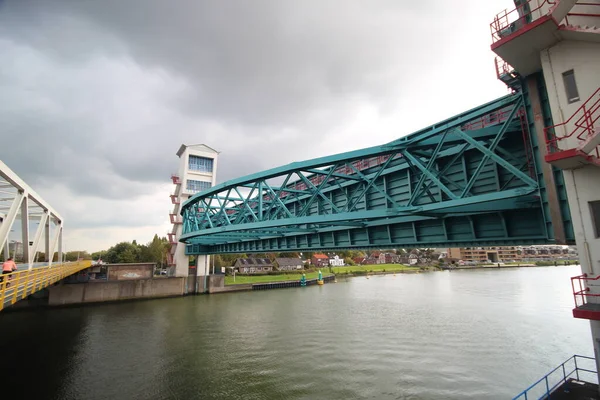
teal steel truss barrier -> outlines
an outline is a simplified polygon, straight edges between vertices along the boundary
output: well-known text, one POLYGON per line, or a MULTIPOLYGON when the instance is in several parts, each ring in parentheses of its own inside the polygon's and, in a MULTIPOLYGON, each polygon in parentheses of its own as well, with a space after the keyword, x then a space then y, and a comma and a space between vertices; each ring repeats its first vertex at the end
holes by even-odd
POLYGON ((291 164, 229 181, 197 194, 182 205, 183 233, 180 240, 187 243, 186 253, 193 254, 318 250, 350 248, 474 246, 479 245, 541 244, 552 241, 548 231, 551 221, 546 221, 536 167, 530 159, 531 145, 523 136, 523 126, 529 126, 523 95, 518 92, 486 104, 387 144, 291 164))

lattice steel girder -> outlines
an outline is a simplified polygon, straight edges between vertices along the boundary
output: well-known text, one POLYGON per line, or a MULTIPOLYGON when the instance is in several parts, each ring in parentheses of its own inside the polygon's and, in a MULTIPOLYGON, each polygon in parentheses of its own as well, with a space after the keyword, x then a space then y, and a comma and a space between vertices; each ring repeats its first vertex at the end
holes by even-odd
MULTIPOLYGON (((538 202, 534 195, 524 196, 522 191, 513 191, 515 198, 508 198, 494 194, 487 195, 487 200, 478 203, 474 201, 455 205, 448 203, 445 209, 437 209, 432 206, 417 207, 412 215, 403 215, 395 217, 386 216, 380 218, 373 212, 368 215, 361 213, 351 216, 357 219, 354 225, 362 228, 409 222, 415 222, 446 217, 454 217, 466 214, 470 215, 490 213, 502 210, 520 210, 534 207, 538 202)), ((269 226, 254 224, 244 225, 243 230, 231 231, 206 232, 189 240, 190 243, 205 242, 204 236, 210 237, 210 243, 224 243, 254 235, 256 238, 263 239, 294 236, 294 233, 308 234, 339 231, 347 229, 347 224, 338 225, 336 221, 321 219, 315 224, 322 224, 316 229, 306 229, 292 228, 285 234, 276 234, 271 231, 281 231, 283 228, 274 228, 269 226)), ((288 223, 300 223, 298 218, 288 223)), ((339 218, 345 218, 341 214, 339 218)))
MULTIPOLYGON (((184 233, 179 240, 217 251, 219 244, 235 241, 235 248, 249 251, 265 241, 286 241, 285 250, 290 248, 290 241, 298 241, 297 248, 314 248, 314 243, 302 247, 303 238, 315 237, 319 246, 328 241, 322 234, 335 237, 334 248, 345 241, 337 235, 350 235, 363 229, 391 229, 392 224, 419 224, 465 215, 480 215, 537 210, 541 209, 538 182, 523 172, 526 149, 521 129, 523 100, 519 93, 488 103, 408 136, 383 145, 292 164, 229 181, 197 194, 183 204, 182 209, 184 233)), ((515 237, 543 241, 548 239, 547 230, 533 231, 528 228, 511 229, 518 224, 506 226, 507 216, 498 219, 498 238, 505 241, 515 237)), ((542 221, 535 220, 529 225, 546 226, 542 221)), ((530 219, 537 219, 540 213, 530 212, 530 219)))
POLYGON ((0 215, 0 249, 4 248, 7 256, 9 233, 18 226, 14 223, 20 219, 20 234, 24 261, 31 267, 43 238, 46 258, 51 266, 54 251, 58 250, 58 259, 62 261, 62 242, 63 220, 61 216, 14 172, 0 160, 0 186, 6 190, 2 192, 10 196, 3 196, 0 201, 9 204, 7 213, 0 215), (39 224, 31 238, 30 232, 30 225, 34 222, 39 224), (52 224, 55 229, 53 241, 50 240, 52 224))

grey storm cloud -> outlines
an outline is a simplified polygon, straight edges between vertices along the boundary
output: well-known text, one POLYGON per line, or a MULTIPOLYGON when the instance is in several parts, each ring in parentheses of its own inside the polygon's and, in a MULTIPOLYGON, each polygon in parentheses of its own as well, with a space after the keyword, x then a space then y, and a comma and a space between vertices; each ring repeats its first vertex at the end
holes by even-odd
POLYGON ((249 1, 143 0, 115 1, 29 0, 0 0, 0 51, 11 59, 0 64, 1 138, 14 146, 10 151, 2 150, 2 158, 10 165, 17 165, 25 178, 33 182, 49 177, 61 179, 75 192, 110 198, 147 193, 146 182, 165 182, 178 165, 174 154, 180 143, 206 143, 222 152, 218 177, 221 181, 276 165, 336 152, 318 145, 325 135, 353 115, 358 104, 364 101, 382 111, 388 109, 444 57, 444 43, 450 43, 457 22, 448 16, 453 6, 444 1, 325 1, 305 0, 249 1), (439 47, 434 52, 427 47, 433 39, 439 47))

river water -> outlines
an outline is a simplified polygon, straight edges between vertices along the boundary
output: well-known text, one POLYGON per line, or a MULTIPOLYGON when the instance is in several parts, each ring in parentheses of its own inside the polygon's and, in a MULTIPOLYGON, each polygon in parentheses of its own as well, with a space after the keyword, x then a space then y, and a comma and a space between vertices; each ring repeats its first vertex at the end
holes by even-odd
POLYGON ((323 286, 223 294, 71 308, 0 313, 0 358, 3 392, 15 388, 20 398, 53 399, 468 399, 509 399, 573 354, 594 355, 588 321, 572 318, 573 301, 569 277, 579 274, 579 266, 441 272, 350 278, 323 286))

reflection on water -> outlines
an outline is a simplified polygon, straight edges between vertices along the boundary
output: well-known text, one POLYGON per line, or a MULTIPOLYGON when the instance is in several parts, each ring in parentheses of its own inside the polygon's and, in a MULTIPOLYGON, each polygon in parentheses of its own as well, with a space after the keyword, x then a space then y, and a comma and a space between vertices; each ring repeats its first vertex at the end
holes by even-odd
POLYGON ((0 314, 2 367, 15 366, 16 377, 5 383, 20 388, 28 398, 69 399, 387 399, 505 399, 513 396, 573 354, 594 355, 588 321, 573 319, 569 277, 579 274, 579 267, 548 267, 477 271, 460 271, 348 279, 324 286, 202 296, 74 308, 0 314))

